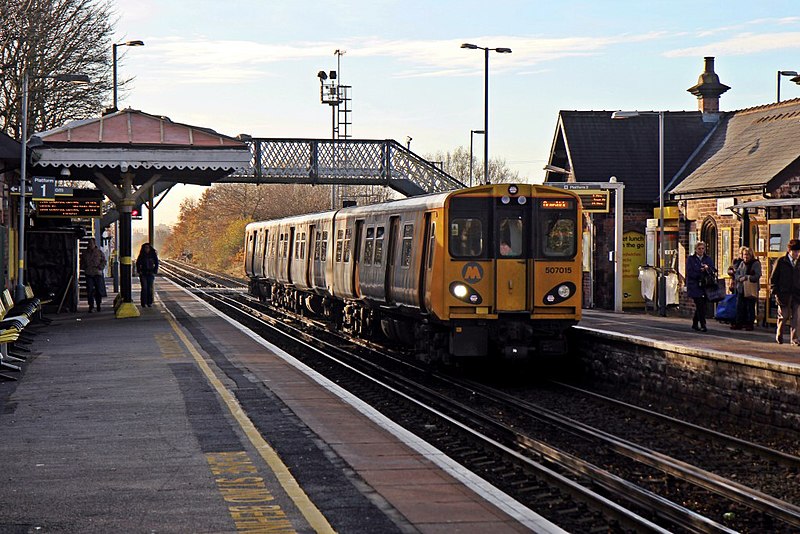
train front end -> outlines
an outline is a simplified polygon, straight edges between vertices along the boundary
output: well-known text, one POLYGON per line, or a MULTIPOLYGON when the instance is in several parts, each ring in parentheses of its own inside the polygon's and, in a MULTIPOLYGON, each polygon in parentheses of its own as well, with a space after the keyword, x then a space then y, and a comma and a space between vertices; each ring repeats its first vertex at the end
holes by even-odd
POLYGON ((499 353, 510 359, 525 359, 539 355, 563 354, 566 350, 566 330, 580 320, 582 295, 581 214, 580 200, 575 193, 547 186, 498 184, 457 191, 450 196, 446 206, 447 228, 445 248, 448 259, 444 267, 444 288, 442 317, 446 317, 450 324, 449 353, 454 356, 482 356, 499 353))

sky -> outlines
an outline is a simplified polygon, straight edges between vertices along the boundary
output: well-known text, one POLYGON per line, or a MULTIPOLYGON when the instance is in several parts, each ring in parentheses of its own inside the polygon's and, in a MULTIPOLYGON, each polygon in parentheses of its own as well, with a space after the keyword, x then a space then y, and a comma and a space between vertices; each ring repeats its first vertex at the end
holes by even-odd
MULTIPOLYGON (((145 47, 118 47, 118 76, 131 81, 119 93, 119 108, 129 107, 233 136, 244 133, 257 137, 331 138, 331 109, 320 102, 319 71, 337 70, 336 50, 346 51, 340 58, 340 83, 352 86, 352 136, 357 139, 394 139, 421 155, 470 146, 470 131, 484 128, 484 52, 459 48, 462 43, 511 48, 513 53, 489 55, 489 158, 499 158, 528 181, 541 183, 560 110, 697 110, 697 98, 685 90, 697 83, 706 56, 713 56, 720 81, 732 88, 720 98, 721 111, 741 109, 775 102, 778 70, 800 70, 800 4, 795 0, 705 0, 586 0, 481 0, 302 0, 114 0, 116 41, 144 40, 145 47)), ((156 224, 174 224, 182 199, 203 193, 197 186, 176 186, 155 210, 156 224)), ((800 98, 800 86, 782 76, 781 99, 800 98)), ((475 135, 475 157, 482 157, 483 137, 475 135)))

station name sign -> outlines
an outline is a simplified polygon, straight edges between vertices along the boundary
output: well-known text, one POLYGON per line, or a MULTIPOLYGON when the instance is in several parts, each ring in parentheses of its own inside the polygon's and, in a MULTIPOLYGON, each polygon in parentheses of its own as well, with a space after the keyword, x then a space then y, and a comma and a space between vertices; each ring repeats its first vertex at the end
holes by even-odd
POLYGON ((59 195, 51 200, 41 200, 36 203, 37 207, 37 217, 56 218, 89 218, 102 216, 103 193, 99 190, 75 189, 71 189, 71 196, 63 196, 59 195))

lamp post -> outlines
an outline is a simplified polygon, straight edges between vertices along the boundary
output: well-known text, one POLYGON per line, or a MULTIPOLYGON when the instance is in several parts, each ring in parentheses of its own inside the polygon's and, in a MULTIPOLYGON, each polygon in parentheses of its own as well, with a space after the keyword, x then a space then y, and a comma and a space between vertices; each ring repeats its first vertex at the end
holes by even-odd
MULTIPOLYGON (((25 265, 24 257, 25 227, 25 215, 27 184, 26 178, 27 168, 27 127, 29 75, 26 69, 23 75, 22 95, 21 140, 20 177, 19 217, 18 240, 18 264, 17 281, 15 289, 15 300, 20 301, 25 298, 24 273, 25 265)), ((88 76, 83 74, 56 74, 54 75, 34 75, 38 79, 46 78, 78 84, 90 83, 88 76)))
MULTIPOLYGON (((780 91, 780 82, 782 76, 787 76, 797 77, 799 72, 792 70, 777 70, 776 91, 776 102, 781 102, 780 91)), ((800 83, 793 78, 792 80, 796 83, 800 83)))
POLYGON ((666 316, 666 285, 665 268, 666 264, 665 257, 665 233, 664 210, 664 123, 665 111, 650 112, 630 111, 617 111, 612 113, 611 119, 625 119, 637 117, 641 115, 658 115, 658 125, 659 131, 658 135, 659 151, 659 245, 658 249, 659 255, 659 266, 658 295, 659 315, 666 316))
POLYGON ((469 43, 463 43, 460 48, 467 49, 479 49, 484 51, 485 58, 484 93, 484 182, 485 184, 489 184, 489 170, 488 147, 489 130, 488 126, 489 78, 489 52, 494 51, 498 53, 510 53, 513 51, 509 48, 501 47, 495 48, 483 47, 469 43))
POLYGON ((473 184, 473 140, 474 134, 485 134, 485 130, 471 130, 470 141, 470 151, 469 174, 469 184, 471 188, 473 184))
POLYGON ((112 70, 113 82, 112 80, 113 88, 113 110, 118 111, 117 104, 118 100, 117 87, 117 47, 122 46, 144 46, 144 42, 140 40, 132 40, 124 42, 112 44, 112 70))

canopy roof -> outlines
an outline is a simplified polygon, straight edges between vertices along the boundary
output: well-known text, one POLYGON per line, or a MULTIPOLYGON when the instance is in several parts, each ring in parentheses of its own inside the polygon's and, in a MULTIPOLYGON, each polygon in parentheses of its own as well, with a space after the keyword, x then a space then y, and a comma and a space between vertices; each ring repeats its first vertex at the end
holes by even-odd
POLYGON ((72 122, 62 127, 36 134, 43 144, 33 149, 34 172, 38 174, 59 176, 63 168, 70 169, 70 179, 91 180, 99 173, 117 184, 122 173, 134 173, 133 185, 142 185, 158 174, 166 180, 206 186, 233 171, 243 171, 250 167, 251 155, 248 145, 238 139, 220 134, 210 129, 173 122, 167 117, 151 115, 138 110, 127 109, 96 118, 72 122))

